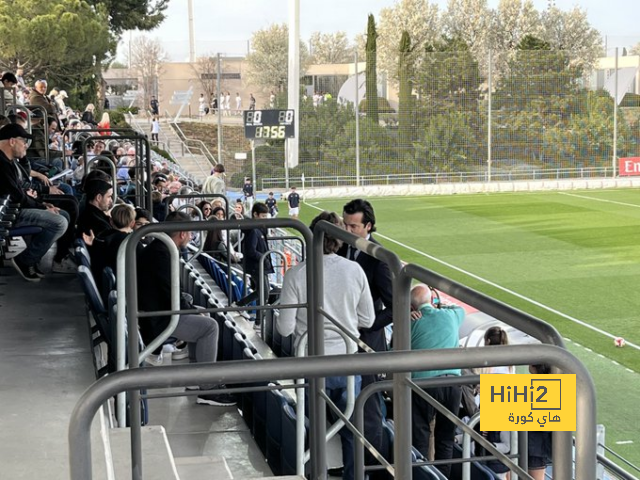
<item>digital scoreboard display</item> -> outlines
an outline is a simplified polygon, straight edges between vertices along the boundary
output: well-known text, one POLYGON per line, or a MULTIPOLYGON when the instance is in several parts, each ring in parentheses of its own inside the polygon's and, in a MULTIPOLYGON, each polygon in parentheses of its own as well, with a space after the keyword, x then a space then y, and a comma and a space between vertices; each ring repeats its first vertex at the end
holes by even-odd
POLYGON ((295 137, 294 110, 248 110, 244 111, 244 123, 245 137, 248 139, 263 139, 267 140, 274 139, 286 139, 295 137))

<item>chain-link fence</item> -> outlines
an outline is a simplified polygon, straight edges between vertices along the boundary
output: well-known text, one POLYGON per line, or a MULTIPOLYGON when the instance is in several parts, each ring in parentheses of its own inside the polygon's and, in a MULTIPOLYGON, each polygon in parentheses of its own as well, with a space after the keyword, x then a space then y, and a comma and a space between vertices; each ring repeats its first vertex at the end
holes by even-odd
MULTIPOLYGON (((353 103, 344 101, 339 91, 317 91, 303 96, 300 104, 299 165, 289 171, 289 185, 302 185, 303 179, 307 187, 504 180, 578 178, 616 175, 618 157, 640 157, 640 57, 620 55, 586 70, 569 53, 546 50, 488 52, 481 60, 469 51, 435 52, 414 60, 409 53, 399 67, 398 82, 386 84, 387 97, 378 99, 377 112, 362 101, 357 115, 353 103)), ((256 147, 256 170, 259 190, 287 188, 284 140, 256 147)), ((243 176, 251 176, 252 165, 249 143, 242 138, 242 125, 235 125, 236 134, 225 128, 222 136, 224 160, 232 163, 232 186, 240 186, 243 176), (237 152, 246 152, 246 158, 236 159, 237 152)), ((364 98, 365 73, 362 64, 357 81, 350 83, 361 90, 357 98, 364 98)), ((278 97, 278 107, 286 108, 286 93, 278 97)))

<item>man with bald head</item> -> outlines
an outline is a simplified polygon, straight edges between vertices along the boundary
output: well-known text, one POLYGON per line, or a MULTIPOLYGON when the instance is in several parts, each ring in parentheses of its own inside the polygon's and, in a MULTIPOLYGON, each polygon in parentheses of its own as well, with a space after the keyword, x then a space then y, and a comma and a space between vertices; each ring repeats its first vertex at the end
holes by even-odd
MULTIPOLYGON (((464 319, 464 310, 460 307, 452 305, 444 306, 439 303, 437 309, 432 302, 432 291, 427 285, 419 284, 411 289, 411 302, 412 310, 420 313, 421 317, 411 323, 411 350, 423 350, 458 348, 459 344, 459 328, 464 319)), ((412 443, 427 459, 428 455, 432 421, 435 417, 434 443, 435 451, 434 460, 447 460, 452 458, 455 429, 455 425, 413 391, 412 400, 412 443)), ((442 386, 444 387, 426 388, 425 391, 457 416, 461 401, 461 388, 457 386, 442 386)), ((428 371, 412 372, 412 379, 453 376, 461 376, 460 368, 428 371)), ((435 466, 449 479, 451 464, 442 464, 435 466)))

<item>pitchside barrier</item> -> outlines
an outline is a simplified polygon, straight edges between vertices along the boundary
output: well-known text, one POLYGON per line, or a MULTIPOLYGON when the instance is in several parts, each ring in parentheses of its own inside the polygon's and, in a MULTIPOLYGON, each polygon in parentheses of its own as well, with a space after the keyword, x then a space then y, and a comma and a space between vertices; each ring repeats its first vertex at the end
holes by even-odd
POLYGON ((305 200, 330 198, 365 197, 440 195, 486 193, 503 193, 526 192, 555 191, 598 189, 633 188, 640 188, 640 178, 623 177, 625 178, 566 179, 562 180, 536 180, 504 182, 481 182, 411 185, 377 185, 357 187, 353 186, 337 187, 308 188, 300 192, 305 200))

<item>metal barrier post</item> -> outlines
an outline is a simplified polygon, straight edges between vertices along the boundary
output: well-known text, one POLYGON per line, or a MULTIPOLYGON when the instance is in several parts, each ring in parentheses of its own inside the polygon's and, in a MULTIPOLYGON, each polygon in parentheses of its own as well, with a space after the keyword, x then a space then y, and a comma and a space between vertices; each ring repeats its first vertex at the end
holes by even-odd
MULTIPOLYGON (((589 373, 576 357, 564 349, 547 345, 520 345, 490 348, 466 349, 445 349, 438 351, 436 355, 429 351, 401 351, 370 354, 323 356, 266 360, 260 362, 259 368, 247 369, 245 360, 213 364, 189 365, 144 369, 134 368, 103 377, 91 386, 82 396, 71 415, 68 437, 71 480, 92 480, 91 449, 91 424, 96 412, 105 400, 121 391, 148 388, 181 387, 198 384, 237 383, 257 382, 304 377, 315 378, 361 374, 373 374, 383 369, 391 373, 434 369, 497 366, 506 364, 525 365, 544 362, 576 375, 577 384, 576 477, 581 480, 596 480, 596 450, 595 389, 589 373)), ((325 461, 312 458, 312 468, 316 464, 311 479, 326 478, 325 461)), ((185 222, 176 222, 172 227, 185 228, 185 222)), ((133 234, 132 241, 138 241, 142 235, 138 235, 139 230, 133 234)), ((137 325, 137 312, 133 312, 133 323, 137 325)), ((558 459, 563 462, 572 459, 558 459)))

